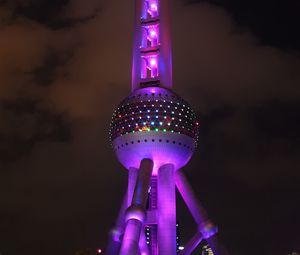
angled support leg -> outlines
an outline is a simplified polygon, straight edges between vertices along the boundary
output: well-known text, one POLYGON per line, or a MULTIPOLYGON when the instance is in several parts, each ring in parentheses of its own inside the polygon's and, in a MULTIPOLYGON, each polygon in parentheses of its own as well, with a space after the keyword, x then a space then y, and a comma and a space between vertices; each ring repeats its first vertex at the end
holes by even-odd
MULTIPOLYGON (((202 206, 197 200, 195 195, 191 187, 187 181, 182 171, 178 171, 176 175, 176 185, 181 195, 193 217, 195 221, 198 226, 198 230, 202 237, 207 240, 215 255, 228 255, 227 251, 217 242, 217 238, 214 236, 217 232, 217 228, 209 219, 205 210, 202 206)), ((192 250, 196 248, 196 246, 190 251, 184 252, 181 254, 191 254, 192 250)), ((189 246, 192 248, 193 245, 189 246)), ((201 240, 197 243, 199 244, 201 240)), ((200 234, 199 237, 200 240, 200 234)))
POLYGON ((123 199, 122 205, 120 210, 114 227, 110 232, 110 236, 107 250, 106 255, 114 255, 118 254, 120 248, 121 242, 121 238, 124 232, 125 224, 124 225, 125 219, 125 212, 127 208, 127 194, 128 192, 127 191, 123 199))
POLYGON ((198 232, 197 232, 185 246, 183 251, 179 252, 179 254, 177 255, 190 255, 197 247, 203 239, 202 234, 198 232))
POLYGON ((226 249, 219 241, 216 235, 214 235, 206 239, 207 242, 213 251, 215 255, 229 255, 228 251, 226 249))
POLYGON ((126 212, 126 225, 119 255, 139 255, 139 242, 143 225, 145 220, 146 214, 145 210, 148 193, 153 166, 152 160, 148 159, 143 159, 141 162, 135 187, 131 205, 126 212))

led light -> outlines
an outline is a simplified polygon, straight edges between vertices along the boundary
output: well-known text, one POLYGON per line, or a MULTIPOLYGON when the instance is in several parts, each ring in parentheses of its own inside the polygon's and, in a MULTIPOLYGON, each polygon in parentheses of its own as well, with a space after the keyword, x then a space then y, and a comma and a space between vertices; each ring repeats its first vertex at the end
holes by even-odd
POLYGON ((153 11, 157 11, 157 4, 156 3, 152 3, 150 6, 150 10, 153 11))
POLYGON ((151 58, 150 61, 150 66, 153 67, 157 66, 157 62, 156 58, 151 58))
POLYGON ((155 30, 151 30, 149 33, 151 38, 156 38, 157 36, 157 34, 155 30))

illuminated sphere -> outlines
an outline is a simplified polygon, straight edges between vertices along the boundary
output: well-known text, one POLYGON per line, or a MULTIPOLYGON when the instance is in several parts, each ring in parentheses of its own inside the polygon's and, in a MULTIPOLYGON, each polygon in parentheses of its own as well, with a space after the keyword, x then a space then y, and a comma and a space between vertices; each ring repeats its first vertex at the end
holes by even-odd
POLYGON ((157 171, 160 166, 170 163, 174 165, 175 169, 179 169, 188 163, 197 145, 198 137, 199 124, 194 112, 186 101, 172 91, 161 87, 148 87, 136 90, 123 100, 113 114, 110 132, 110 139, 114 150, 119 160, 125 168, 138 168, 142 159, 149 158, 153 160, 154 164, 153 175, 157 174, 157 171))

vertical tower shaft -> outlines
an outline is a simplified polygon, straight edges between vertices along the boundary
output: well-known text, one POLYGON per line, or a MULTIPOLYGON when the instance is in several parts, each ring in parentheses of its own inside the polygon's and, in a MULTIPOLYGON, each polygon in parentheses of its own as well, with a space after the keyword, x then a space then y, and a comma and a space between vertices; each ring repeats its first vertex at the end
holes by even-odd
POLYGON ((157 86, 168 88, 172 88, 172 64, 171 47, 170 24, 170 7, 169 0, 135 0, 135 24, 133 50, 132 73, 132 91, 142 87, 157 86))
MULTIPOLYGON (((149 238, 150 244, 149 242, 150 254, 153 255, 158 255, 157 238, 157 224, 151 224, 147 227, 150 229, 150 234, 149 238)), ((152 176, 151 185, 151 189, 149 195, 149 210, 153 210, 151 211, 157 210, 157 176, 152 176)))
POLYGON ((175 170, 173 164, 168 164, 161 166, 158 172, 158 201, 157 205, 158 213, 158 234, 157 238, 158 240, 158 244, 159 254, 164 255, 176 255, 176 208, 175 185, 175 170))

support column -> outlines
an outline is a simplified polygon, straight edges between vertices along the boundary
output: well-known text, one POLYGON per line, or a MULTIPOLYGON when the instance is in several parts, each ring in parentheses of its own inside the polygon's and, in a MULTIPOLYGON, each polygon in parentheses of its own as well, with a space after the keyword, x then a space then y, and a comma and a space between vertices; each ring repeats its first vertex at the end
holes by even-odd
POLYGON ((192 189, 181 170, 176 172, 176 184, 177 188, 189 210, 198 226, 209 220, 206 211, 201 205, 198 201, 192 189))
POLYGON ((158 197, 157 203, 158 217, 158 253, 164 255, 176 255, 176 216, 175 177, 175 172, 174 165, 170 164, 166 164, 158 169, 158 181, 157 185, 158 197))
POLYGON ((160 16, 160 48, 159 63, 160 71, 159 69, 160 74, 160 78, 162 86, 169 89, 172 89, 172 57, 171 36, 170 11, 171 9, 170 0, 160 0, 159 2, 160 16))
POLYGON ((128 171, 128 184, 127 201, 127 207, 129 207, 131 205, 134 191, 137 179, 138 173, 138 169, 134 168, 130 168, 128 171))
MULTIPOLYGON (((176 176, 176 185, 181 195, 193 217, 198 226, 199 240, 201 236, 207 241, 209 245, 212 249, 215 255, 228 255, 227 250, 219 243, 217 239, 216 234, 218 230, 216 226, 210 221, 206 212, 202 205, 198 202, 194 193, 191 187, 187 181, 184 175, 181 171, 177 171, 176 176)), ((194 244, 196 245, 197 241, 196 237, 194 244)), ((190 245, 191 251, 194 245, 190 245)), ((193 244, 193 241, 190 242, 193 244)))
MULTIPOLYGON (((148 214, 150 217, 150 212, 151 212, 153 216, 153 212, 156 212, 157 208, 157 176, 152 176, 151 183, 151 188, 149 196, 149 207, 148 214)), ((150 229, 150 243, 149 247, 150 249, 151 255, 158 255, 157 229, 157 221, 153 224, 149 224, 148 226, 150 229)), ((149 219, 150 218, 146 219, 149 220, 149 219)))
POLYGON ((147 245, 146 237, 145 234, 145 230, 144 226, 143 226, 141 231, 139 243, 140 254, 143 255, 150 255, 148 246, 147 245))
POLYGON ((123 235, 125 226, 125 212, 127 208, 127 198, 128 200, 127 192, 124 197, 121 208, 118 215, 114 228, 110 231, 110 234, 108 246, 107 250, 106 255, 116 255, 118 252, 120 248, 121 242, 121 236, 123 235))
POLYGON ((188 255, 192 254, 192 253, 197 247, 203 239, 202 234, 198 232, 192 237, 192 238, 185 246, 183 251, 179 252, 179 254, 177 255, 188 255))
POLYGON ((143 159, 141 162, 137 180, 135 186, 134 192, 132 200, 130 207, 126 210, 126 225, 121 247, 119 255, 138 255, 139 251, 139 242, 142 228, 145 220, 146 214, 145 210, 148 193, 153 166, 152 160, 148 159, 143 159))

